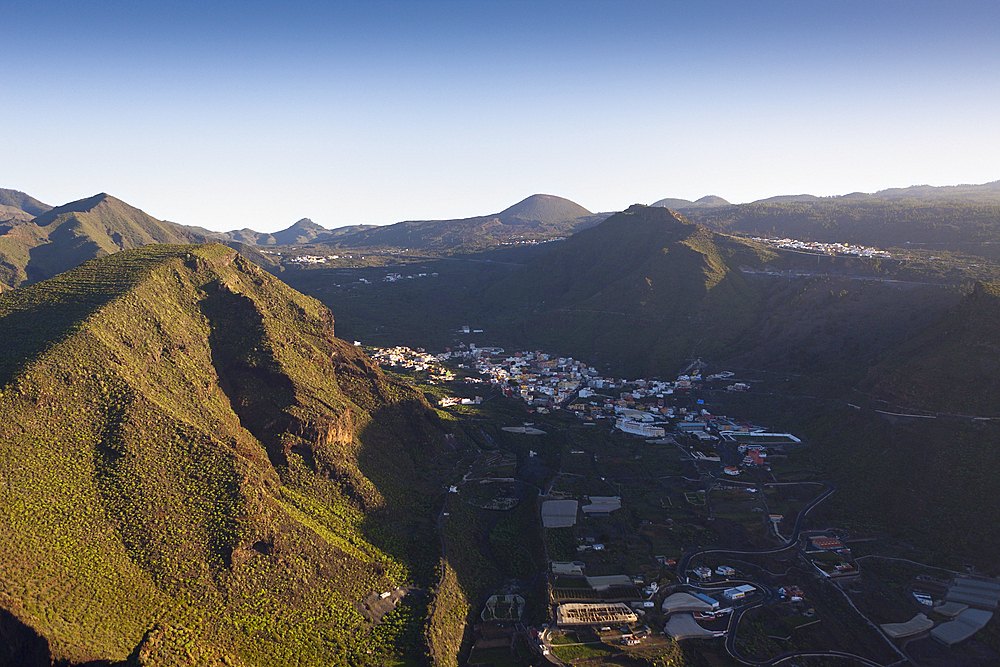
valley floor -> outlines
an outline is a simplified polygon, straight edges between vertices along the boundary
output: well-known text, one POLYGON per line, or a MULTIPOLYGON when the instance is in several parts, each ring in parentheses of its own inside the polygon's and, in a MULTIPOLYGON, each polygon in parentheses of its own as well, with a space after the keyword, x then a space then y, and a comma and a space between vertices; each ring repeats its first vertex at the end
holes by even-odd
POLYGON ((745 409, 751 395, 766 400, 769 382, 725 373, 703 378, 697 366, 675 381, 595 379, 596 370, 554 355, 466 349, 439 356, 396 348, 373 355, 423 391, 450 418, 461 445, 440 519, 446 559, 468 596, 468 629, 454 647, 464 664, 729 664, 768 665, 794 659, 796 664, 911 664, 930 667, 1000 660, 996 621, 960 644, 945 646, 936 629, 954 621, 940 611, 958 580, 993 581, 958 565, 944 569, 921 563, 927 555, 852 514, 850 503, 836 502, 839 488, 806 437, 752 423, 760 416, 745 409), (623 620, 568 626, 557 623, 558 611, 580 605, 601 605, 601 613, 626 613, 623 620), (889 631, 921 614, 930 621, 915 634, 897 637, 889 631), (570 396, 544 396, 540 387, 570 380, 575 384, 570 396), (644 437, 624 432, 621 427, 642 423, 664 430, 644 437), (498 369, 513 367, 517 375, 498 376, 498 369))

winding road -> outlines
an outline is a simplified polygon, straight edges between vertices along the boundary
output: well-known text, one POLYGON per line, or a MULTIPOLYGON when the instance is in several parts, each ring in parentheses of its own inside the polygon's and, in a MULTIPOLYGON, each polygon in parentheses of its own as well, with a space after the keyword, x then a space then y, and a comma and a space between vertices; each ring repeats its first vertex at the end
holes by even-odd
POLYGON ((684 555, 679 562, 677 570, 678 581, 687 581, 687 569, 692 558, 707 553, 726 553, 744 555, 762 555, 778 553, 796 546, 802 526, 803 521, 811 510, 828 497, 837 489, 833 483, 824 483, 826 490, 810 502, 798 515, 791 535, 784 545, 770 549, 756 550, 742 550, 711 548, 705 548, 696 550, 684 555))
MULTIPOLYGON (((744 606, 734 607, 726 633, 726 649, 728 654, 739 663, 756 667, 770 667, 796 658, 817 657, 835 657, 853 660, 869 667, 884 667, 879 663, 858 655, 840 651, 805 651, 785 653, 764 661, 756 661, 743 657, 737 652, 736 643, 737 628, 743 615, 752 610, 776 602, 779 596, 773 589, 760 583, 747 581, 765 593, 762 598, 744 606)), ((833 483, 824 483, 825 490, 808 504, 798 515, 791 535, 783 545, 771 549, 753 550, 741 550, 710 548, 701 549, 685 554, 679 562, 677 572, 679 581, 687 581, 687 568, 694 557, 709 553, 716 553, 746 555, 763 555, 779 553, 796 547, 804 521, 809 512, 831 495, 837 489, 833 483)), ((695 586, 704 591, 709 591, 713 588, 695 586)), ((727 585, 741 582, 734 580, 727 582, 727 585)))

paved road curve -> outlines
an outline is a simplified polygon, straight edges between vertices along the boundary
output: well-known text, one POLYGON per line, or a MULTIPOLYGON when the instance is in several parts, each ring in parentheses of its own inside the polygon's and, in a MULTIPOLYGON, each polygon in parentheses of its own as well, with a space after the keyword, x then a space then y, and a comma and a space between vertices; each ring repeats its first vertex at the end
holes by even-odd
POLYGON ((677 572, 679 582, 687 580, 687 569, 692 558, 707 553, 726 553, 744 555, 762 555, 778 553, 795 547, 804 521, 808 513, 836 490, 836 486, 831 483, 825 483, 826 490, 809 503, 798 515, 791 535, 784 545, 770 549, 756 550, 739 550, 712 548, 699 549, 684 555, 679 562, 677 572))
MULTIPOLYGON (((745 658, 738 654, 735 643, 738 625, 743 615, 749 611, 775 602, 778 596, 771 588, 749 581, 765 593, 761 599, 747 605, 734 608, 727 628, 726 649, 730 656, 742 664, 757 667, 771 667, 796 658, 813 657, 836 657, 853 660, 869 667, 883 667, 881 664, 861 656, 841 651, 806 651, 785 653, 765 661, 756 661, 745 658)), ((699 549, 683 556, 678 566, 678 581, 686 581, 688 567, 692 558, 707 553, 720 553, 744 555, 762 555, 778 553, 796 547, 803 523, 809 512, 832 494, 837 488, 831 483, 825 483, 826 489, 803 509, 798 515, 791 535, 784 545, 770 549, 756 550, 738 550, 711 548, 699 549)))

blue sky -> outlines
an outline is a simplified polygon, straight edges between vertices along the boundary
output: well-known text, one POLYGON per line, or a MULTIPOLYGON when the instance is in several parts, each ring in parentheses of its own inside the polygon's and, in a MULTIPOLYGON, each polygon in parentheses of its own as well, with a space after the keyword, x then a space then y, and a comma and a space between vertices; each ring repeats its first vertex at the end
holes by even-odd
POLYGON ((106 191, 163 219, 220 230, 247 227, 272 232, 306 216, 327 227, 487 214, 539 191, 567 197, 596 212, 669 197, 695 198, 714 193, 736 203, 794 192, 827 195, 921 184, 981 183, 1000 178, 1000 3, 992 2, 439 2, 0 2, 3 47, 0 51, 0 186, 22 190, 52 205, 106 191))

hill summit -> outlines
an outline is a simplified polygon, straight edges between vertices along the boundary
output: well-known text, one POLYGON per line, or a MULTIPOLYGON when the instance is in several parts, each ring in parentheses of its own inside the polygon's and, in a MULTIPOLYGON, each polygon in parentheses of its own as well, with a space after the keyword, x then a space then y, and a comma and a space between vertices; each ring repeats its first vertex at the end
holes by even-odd
POLYGON ((715 195, 707 195, 693 202, 688 200, 676 198, 667 198, 656 201, 650 206, 657 207, 663 207, 681 211, 692 209, 719 207, 732 205, 727 200, 715 195))
POLYGON ((516 222, 530 222, 553 223, 565 222, 592 215, 593 213, 581 206, 567 199, 556 196, 543 194, 535 194, 500 212, 497 217, 506 224, 512 224, 516 222))
POLYGON ((53 208, 20 191, 0 188, 0 224, 12 221, 26 221, 53 208))
POLYGON ((274 242, 279 245, 287 245, 304 243, 308 243, 322 236, 329 234, 330 230, 314 222, 308 218, 302 218, 286 229, 273 233, 274 242))
POLYGON ((742 263, 757 264, 766 251, 752 243, 708 231, 667 208, 634 205, 594 227, 576 233, 543 256, 494 286, 489 295, 494 311, 523 313, 522 335, 540 345, 566 351, 576 357, 610 364, 628 374, 652 375, 681 366, 693 351, 699 354, 721 350, 732 344, 748 327, 759 295, 737 268, 742 263))
POLYGON ((0 227, 0 281, 11 287, 44 280, 76 266, 88 259, 153 243, 188 243, 201 238, 171 223, 158 220, 138 209, 105 193, 97 195, 48 210, 29 221, 0 227))
POLYGON ((411 502, 436 490, 420 488, 414 466, 441 440, 433 414, 420 394, 386 379, 357 348, 334 338, 332 313, 221 245, 151 245, 92 260, 56 278, 0 295, 0 531, 0 636, 18 638, 20 664, 123 662, 131 653, 136 664, 277 665, 376 665, 388 662, 386 635, 369 631, 358 609, 364 596, 408 582, 429 583, 437 552, 430 548, 430 565, 421 570, 412 556, 437 544, 411 502), (392 533, 374 532, 373 526, 392 526, 392 533))

